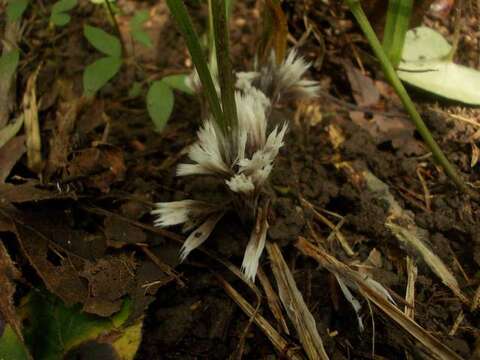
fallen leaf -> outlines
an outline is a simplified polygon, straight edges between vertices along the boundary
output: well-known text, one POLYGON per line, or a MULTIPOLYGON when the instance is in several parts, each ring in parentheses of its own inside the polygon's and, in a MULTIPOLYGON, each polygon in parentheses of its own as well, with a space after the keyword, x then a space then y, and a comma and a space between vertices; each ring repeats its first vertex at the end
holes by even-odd
POLYGON ((353 96, 357 104, 362 107, 369 107, 375 105, 379 102, 380 98, 380 94, 375 85, 372 79, 364 75, 361 71, 354 67, 351 63, 347 62, 343 62, 343 64, 347 74, 353 94, 353 96))
POLYGON ((26 151, 25 142, 25 136, 21 135, 16 137, 12 139, 3 146, 0 150, 0 184, 4 183, 11 171, 15 164, 16 164, 26 151))
POLYGON ((101 316, 110 316, 114 313, 120 310, 123 300, 122 298, 132 290, 135 284, 134 278, 135 276, 135 262, 130 258, 123 254, 119 255, 109 256, 102 258, 95 262, 87 262, 84 269, 79 275, 87 280, 90 295, 84 304, 84 310, 88 312, 97 314, 101 316))
POLYGON ((67 167, 67 173, 70 178, 81 180, 84 185, 89 188, 96 188, 105 193, 109 191, 110 185, 118 181, 123 180, 126 172, 126 168, 124 161, 123 153, 121 149, 107 144, 101 144, 95 147, 85 149, 77 153, 67 167))
POLYGON ((44 166, 42 158, 40 129, 38 115, 38 106, 36 94, 36 81, 40 67, 38 67, 30 76, 27 81, 27 84, 23 99, 23 106, 25 127, 27 154, 27 163, 29 168, 36 173, 40 172, 44 166))
POLYGON ((106 237, 109 245, 115 248, 120 248, 128 244, 142 243, 146 242, 146 236, 143 230, 118 217, 119 216, 111 215, 105 218, 104 223, 106 237))
POLYGON ((20 273, 15 266, 2 242, 0 240, 0 315, 2 315, 3 321, 10 325, 20 340, 23 341, 21 326, 16 314, 15 306, 13 302, 13 298, 15 291, 14 281, 19 279, 21 274, 20 273))
POLYGON ((412 155, 419 155, 424 154, 425 151, 421 142, 414 138, 415 126, 407 119, 396 117, 385 117, 379 114, 374 114, 371 119, 367 119, 365 112, 353 111, 349 113, 352 121, 371 134, 377 145, 389 141, 391 142, 393 147, 398 150, 401 154, 412 155))

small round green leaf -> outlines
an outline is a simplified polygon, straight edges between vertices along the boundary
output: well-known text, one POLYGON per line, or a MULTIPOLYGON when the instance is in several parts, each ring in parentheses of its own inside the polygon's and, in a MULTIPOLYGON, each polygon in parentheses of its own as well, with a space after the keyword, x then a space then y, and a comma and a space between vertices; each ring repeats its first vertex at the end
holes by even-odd
POLYGON ((53 5, 51 12, 52 14, 56 14, 68 11, 72 9, 76 6, 77 2, 77 0, 60 0, 53 5))
POLYGON ((7 10, 6 8, 7 20, 10 22, 18 21, 28 6, 29 0, 9 0, 8 3, 7 10))
POLYGON ((84 25, 84 34, 87 39, 93 47, 107 55, 114 57, 121 57, 121 44, 118 38, 109 34, 103 30, 99 28, 88 25, 84 25))
POLYGON ((141 95, 142 90, 142 86, 140 82, 134 82, 129 90, 128 95, 131 98, 135 98, 141 95))
POLYGON ((191 87, 187 84, 188 74, 178 74, 176 75, 172 75, 164 77, 162 80, 172 88, 176 90, 178 90, 188 94, 194 94, 194 92, 191 87))
POLYGON ((174 103, 174 96, 172 90, 165 82, 161 81, 154 81, 147 93, 147 106, 148 112, 154 124, 157 131, 161 131, 164 127, 168 120, 172 112, 174 103))
POLYGON ((65 13, 52 13, 50 19, 51 22, 57 26, 63 26, 67 25, 70 21, 71 19, 70 15, 69 15, 65 13))
POLYGON ((153 47, 153 44, 148 34, 144 31, 142 27, 144 23, 148 20, 150 16, 148 10, 142 10, 135 13, 129 24, 130 28, 131 34, 134 40, 143 45, 149 47, 153 47))
POLYGON ((111 79, 116 75, 119 70, 121 66, 122 62, 121 58, 117 57, 104 57, 87 66, 84 71, 83 80, 84 96, 94 96, 96 92, 100 89, 111 79))

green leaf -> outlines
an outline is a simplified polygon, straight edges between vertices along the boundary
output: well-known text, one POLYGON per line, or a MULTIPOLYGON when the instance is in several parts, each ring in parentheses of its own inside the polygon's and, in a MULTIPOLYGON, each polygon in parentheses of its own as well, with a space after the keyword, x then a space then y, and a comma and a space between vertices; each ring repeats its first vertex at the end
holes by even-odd
POLYGON ((130 98, 134 98, 139 97, 142 91, 142 86, 140 82, 134 82, 129 90, 128 95, 130 98))
POLYGON ((99 28, 88 25, 84 25, 84 34, 87 39, 93 47, 107 55, 114 57, 121 57, 121 44, 118 38, 109 34, 103 30, 99 28))
POLYGON ((179 74, 175 75, 165 76, 162 80, 164 82, 172 88, 176 90, 178 90, 188 94, 194 94, 194 92, 188 84, 187 85, 188 74, 179 74))
POLYGON ((29 0, 9 0, 8 3, 7 10, 6 8, 7 20, 10 22, 18 21, 26 9, 29 3, 29 0))
POLYGON ((198 36, 193 27, 192 22, 185 7, 182 0, 167 0, 167 4, 185 39, 193 62, 196 68, 212 113, 217 123, 223 131, 226 129, 226 125, 223 112, 221 106, 212 77, 205 58, 198 36))
POLYGON ((132 38, 141 44, 148 47, 153 47, 153 44, 148 34, 144 31, 142 27, 145 22, 150 18, 148 10, 143 10, 135 13, 129 24, 132 38))
POLYGON ((29 360, 30 358, 28 351, 25 346, 15 333, 11 326, 7 324, 4 329, 3 334, 0 334, 0 360, 8 360, 10 359, 15 360, 29 360))
MULTIPOLYGON (((35 359, 50 360, 62 359, 68 351, 88 341, 95 340, 99 337, 107 335, 112 331, 123 336, 121 327, 132 310, 131 301, 126 300, 120 312, 110 318, 105 318, 81 312, 81 306, 66 307, 62 301, 42 289, 41 291, 31 291, 24 309, 28 320, 24 331, 26 341, 35 359)), ((139 342, 138 337, 132 341, 139 342)), ((116 341, 114 336, 111 341, 116 341)), ((125 354, 121 354, 125 359, 125 354)))
POLYGON ((0 78, 5 79, 10 79, 13 75, 14 74, 19 62, 20 53, 17 49, 9 52, 5 54, 0 57, 0 78))
POLYGON ((480 71, 460 65, 454 63, 448 59, 451 49, 451 45, 445 40, 441 34, 432 29, 425 27, 419 27, 408 32, 402 57, 405 61, 400 62, 400 70, 397 72, 400 79, 414 86, 442 97, 473 105, 480 105, 480 71))
POLYGON ((84 71, 83 80, 84 96, 94 96, 96 92, 100 89, 111 79, 116 75, 120 68, 122 63, 122 59, 118 57, 104 57, 87 66, 84 71))
POLYGON ((51 12, 53 14, 58 14, 64 12, 66 12, 74 8, 77 4, 77 0, 60 0, 53 5, 51 12))
POLYGON ((24 120, 24 118, 23 114, 19 116, 13 121, 13 122, 0 129, 0 149, 10 140, 16 135, 21 128, 24 120))
POLYGON ((154 81, 147 93, 147 108, 150 116, 154 124, 157 131, 161 131, 167 122, 172 112, 174 103, 174 97, 173 93, 171 89, 165 82, 161 81, 154 81))
POLYGON ((65 13, 57 13, 53 14, 52 12, 50 19, 51 22, 57 26, 63 26, 67 25, 70 21, 71 19, 70 15, 69 15, 65 13))
POLYGON ((130 28, 132 29, 136 29, 141 28, 142 25, 148 20, 150 16, 148 11, 146 10, 140 10, 142 11, 137 11, 130 21, 130 28))
POLYGON ((131 33, 134 40, 143 45, 152 49, 153 45, 152 41, 149 35, 145 32, 141 30, 137 31, 132 31, 132 33, 131 33))

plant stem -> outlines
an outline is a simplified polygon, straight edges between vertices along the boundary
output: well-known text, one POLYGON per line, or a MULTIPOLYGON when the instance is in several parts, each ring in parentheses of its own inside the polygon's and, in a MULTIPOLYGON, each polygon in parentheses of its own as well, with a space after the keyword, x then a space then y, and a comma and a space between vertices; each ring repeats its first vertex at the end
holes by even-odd
POLYGON ((400 98, 412 121, 420 134, 431 151, 434 157, 443 168, 446 173, 461 191, 471 194, 472 193, 457 172, 454 166, 450 163, 432 136, 428 128, 425 124, 412 101, 390 62, 383 49, 362 8, 359 0, 345 0, 350 9, 360 26, 371 46, 376 56, 380 62, 384 73, 388 80, 394 88, 400 98))
POLYGON ((219 82, 221 90, 221 96, 227 132, 233 131, 237 126, 237 115, 235 99, 235 81, 230 57, 229 40, 229 33, 226 15, 225 0, 212 0, 212 10, 214 31, 215 45, 217 60, 219 82))
POLYGON ((111 6, 110 1, 112 0, 106 0, 105 2, 107 10, 110 16, 113 23, 122 48, 122 54, 124 59, 126 58, 127 54, 126 47, 121 33, 120 28, 116 19, 115 14, 111 6))
POLYGON ((181 0, 167 0, 167 4, 180 29, 181 32, 186 41, 186 43, 200 79, 210 107, 210 109, 216 122, 222 131, 225 131, 226 125, 223 113, 213 80, 202 50, 198 36, 195 31, 185 6, 181 0))

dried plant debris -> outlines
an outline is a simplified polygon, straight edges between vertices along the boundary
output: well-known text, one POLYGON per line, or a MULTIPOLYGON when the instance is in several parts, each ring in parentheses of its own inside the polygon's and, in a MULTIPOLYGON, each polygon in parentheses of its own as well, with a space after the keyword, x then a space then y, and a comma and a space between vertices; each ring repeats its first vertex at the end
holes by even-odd
POLYGON ((364 171, 362 175, 366 183, 366 187, 380 200, 385 201, 388 205, 388 216, 385 225, 401 243, 409 249, 413 249, 426 263, 431 269, 442 281, 445 285, 449 287, 456 296, 464 303, 469 305, 470 301, 463 293, 455 277, 439 256, 434 253, 423 239, 426 231, 420 228, 416 225, 411 213, 402 209, 390 192, 388 186, 368 171, 364 171))
POLYGON ((82 304, 84 311, 101 316, 109 316, 119 311, 123 301, 127 296, 132 299, 139 315, 152 300, 152 295, 158 290, 158 286, 152 286, 147 292, 144 286, 158 280, 157 285, 166 284, 171 277, 156 266, 149 272, 154 281, 149 276, 145 277, 144 268, 145 263, 151 263, 147 260, 136 262, 133 252, 125 252, 121 254, 105 256, 106 242, 104 238, 92 235, 82 230, 72 230, 72 219, 60 213, 53 219, 48 215, 38 213, 21 213, 11 207, 9 211, 2 211, 0 217, 11 226, 14 233, 26 258, 43 281, 48 290, 59 297, 66 305, 82 304))
POLYGON ((296 246, 303 254, 311 257, 318 261, 321 265, 344 281, 346 285, 359 292, 361 295, 369 300, 379 308, 390 318, 411 335, 431 353, 435 359, 460 359, 462 358, 406 315, 396 306, 388 292, 382 285, 372 279, 357 271, 351 269, 350 267, 339 261, 320 248, 315 246, 304 238, 300 238, 296 246))
MULTIPOLYGON (((152 213, 158 217, 154 225, 163 227, 184 224, 184 231, 191 232, 181 249, 181 259, 185 259, 190 252, 202 244, 210 235, 226 210, 235 209, 245 223, 256 223, 245 252, 242 268, 249 279, 254 280, 264 247, 268 226, 266 215, 268 208, 268 201, 262 201, 262 194, 274 165, 274 161, 284 143, 284 138, 288 127, 286 123, 273 125, 272 108, 283 97, 310 98, 316 95, 318 84, 314 81, 302 79, 309 66, 293 49, 283 63, 277 64, 273 54, 268 64, 254 72, 238 73, 237 89, 235 96, 238 125, 224 134, 212 118, 207 118, 197 134, 199 141, 190 147, 189 156, 192 163, 180 164, 177 169, 177 176, 198 175, 207 175, 216 177, 222 180, 230 194, 223 203, 213 204, 190 200, 162 203, 158 203, 152 213)), ((197 77, 194 73, 191 83, 196 91, 202 90, 197 77)))
POLYGON ((323 342, 318 332, 315 320, 313 316, 307 307, 302 295, 298 289, 292 274, 285 261, 278 245, 269 243, 267 247, 272 268, 276 281, 280 298, 284 308, 286 311, 296 330, 305 351, 309 359, 313 360, 320 359, 329 359, 324 347, 323 342))

